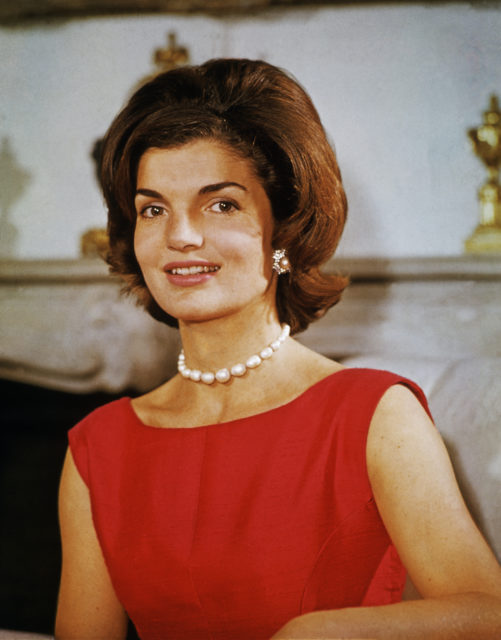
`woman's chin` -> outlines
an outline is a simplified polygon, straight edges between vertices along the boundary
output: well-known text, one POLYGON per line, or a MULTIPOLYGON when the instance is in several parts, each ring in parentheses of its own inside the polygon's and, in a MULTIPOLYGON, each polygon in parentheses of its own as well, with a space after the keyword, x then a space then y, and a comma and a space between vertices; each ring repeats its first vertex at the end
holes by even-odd
POLYGON ((205 310, 198 308, 197 309, 183 310, 182 311, 178 309, 174 312, 173 310, 167 310, 167 313, 177 319, 180 325, 198 324, 228 318, 234 315, 235 311, 223 310, 225 311, 211 309, 209 310, 205 310))

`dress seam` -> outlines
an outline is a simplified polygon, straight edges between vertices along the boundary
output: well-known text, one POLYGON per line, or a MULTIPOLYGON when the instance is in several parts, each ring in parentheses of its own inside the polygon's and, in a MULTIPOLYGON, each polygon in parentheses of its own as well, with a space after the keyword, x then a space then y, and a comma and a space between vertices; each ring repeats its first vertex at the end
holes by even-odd
POLYGON ((200 596, 196 586, 195 580, 193 574, 192 560, 199 515, 200 503, 200 498, 203 472, 206 458, 206 454, 208 434, 207 429, 204 432, 204 438, 202 458, 200 466, 200 470, 198 491, 196 507, 196 511, 194 517, 192 541, 190 547, 188 563, 188 571, 194 594, 200 608, 201 614, 205 621, 207 629, 207 640, 213 640, 213 636, 211 630, 208 618, 202 604, 200 596))
POLYGON ((349 513, 326 535, 312 564, 301 595, 299 611, 299 615, 305 614, 304 607, 304 601, 313 575, 323 555, 325 550, 335 534, 336 534, 346 521, 353 517, 354 514, 365 509, 373 502, 375 502, 372 494, 367 497, 364 503, 354 510, 349 513))

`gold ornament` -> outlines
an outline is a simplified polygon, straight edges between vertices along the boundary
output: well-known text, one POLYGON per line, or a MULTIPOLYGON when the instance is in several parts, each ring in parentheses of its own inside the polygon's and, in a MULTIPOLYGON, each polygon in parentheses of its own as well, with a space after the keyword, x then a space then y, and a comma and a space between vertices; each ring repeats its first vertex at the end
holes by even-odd
POLYGON ((499 174, 501 163, 501 117, 497 96, 493 94, 490 98, 489 109, 484 112, 484 123, 480 126, 469 130, 468 135, 473 144, 474 152, 486 166, 488 174, 487 180, 478 191, 478 195, 480 203, 480 222, 472 234, 465 242, 465 250, 470 253, 501 253, 501 186, 499 182, 499 174))
POLYGON ((107 234, 106 229, 96 228, 91 228, 84 233, 81 237, 81 255, 87 258, 99 256, 103 258, 106 256, 109 246, 108 234, 107 234))

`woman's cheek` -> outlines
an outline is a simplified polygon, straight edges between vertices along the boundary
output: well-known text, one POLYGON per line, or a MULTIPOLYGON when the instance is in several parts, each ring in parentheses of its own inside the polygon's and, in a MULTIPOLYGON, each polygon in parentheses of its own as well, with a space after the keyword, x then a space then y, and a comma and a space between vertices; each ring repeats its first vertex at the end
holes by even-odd
POLYGON ((265 251, 263 239, 263 234, 261 229, 251 227, 244 230, 236 230, 232 231, 228 230, 223 234, 218 237, 217 244, 219 251, 226 256, 239 260, 243 260, 248 262, 251 257, 258 259, 262 259, 265 251))
POLYGON ((155 235, 144 230, 138 230, 137 227, 134 237, 134 249, 135 255, 140 267, 145 266, 149 263, 153 263, 156 256, 156 246, 158 243, 158 239, 155 235))

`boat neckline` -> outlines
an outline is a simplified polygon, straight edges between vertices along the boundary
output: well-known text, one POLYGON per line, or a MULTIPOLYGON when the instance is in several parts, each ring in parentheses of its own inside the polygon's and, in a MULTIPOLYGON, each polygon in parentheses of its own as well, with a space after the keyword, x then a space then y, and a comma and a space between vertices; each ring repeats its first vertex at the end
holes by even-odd
POLYGON ((296 403, 302 400, 315 390, 322 386, 335 377, 342 373, 354 369, 350 367, 344 367, 322 378, 307 388, 299 394, 290 400, 282 404, 267 410, 245 416, 222 422, 197 425, 190 427, 160 427, 143 422, 132 405, 132 399, 129 395, 123 398, 127 405, 128 410, 132 415, 137 426, 160 431, 195 431, 212 427, 221 427, 258 419, 275 412, 289 408, 296 403))

